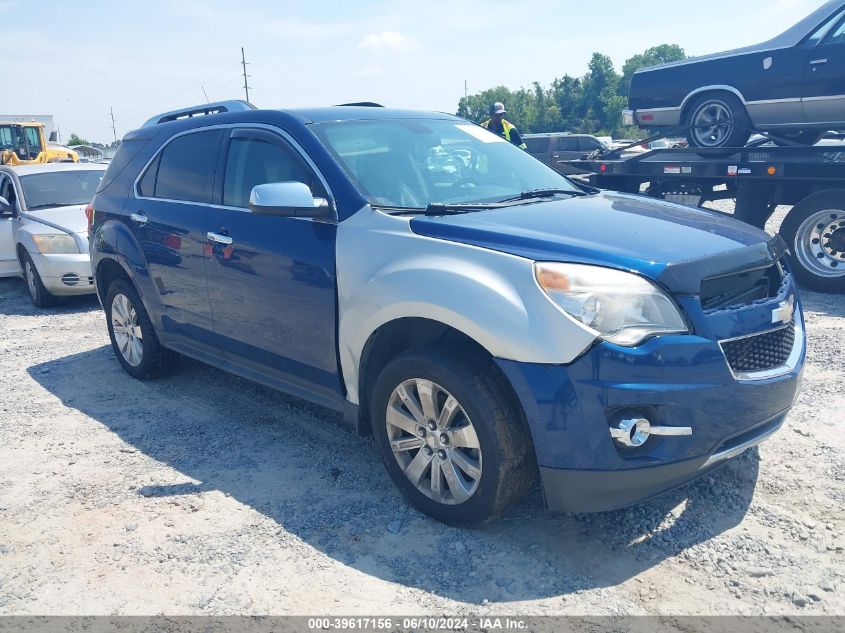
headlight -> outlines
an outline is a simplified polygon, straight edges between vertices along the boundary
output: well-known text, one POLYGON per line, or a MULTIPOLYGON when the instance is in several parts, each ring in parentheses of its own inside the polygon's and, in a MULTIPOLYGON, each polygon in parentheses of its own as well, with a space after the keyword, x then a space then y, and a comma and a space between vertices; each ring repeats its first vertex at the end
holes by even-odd
POLYGON ((608 268, 590 265, 536 262, 534 266, 535 276, 539 285, 556 304, 568 314, 590 328, 596 331, 607 341, 626 346, 635 346, 652 335, 668 333, 682 333, 687 331, 684 321, 671 299, 652 283, 636 275, 608 268))
POLYGON ((64 234, 37 234, 32 236, 34 242, 38 250, 42 254, 75 254, 80 252, 75 239, 72 236, 64 234))

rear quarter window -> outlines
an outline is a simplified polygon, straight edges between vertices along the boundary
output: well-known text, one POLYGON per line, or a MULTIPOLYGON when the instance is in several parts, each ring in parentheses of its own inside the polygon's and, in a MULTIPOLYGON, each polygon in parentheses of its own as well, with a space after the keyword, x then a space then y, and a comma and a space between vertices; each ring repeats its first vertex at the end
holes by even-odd
POLYGON ((106 189, 111 183, 127 166, 140 152, 148 143, 150 139, 134 139, 123 141, 117 151, 103 177, 97 190, 98 193, 106 189))

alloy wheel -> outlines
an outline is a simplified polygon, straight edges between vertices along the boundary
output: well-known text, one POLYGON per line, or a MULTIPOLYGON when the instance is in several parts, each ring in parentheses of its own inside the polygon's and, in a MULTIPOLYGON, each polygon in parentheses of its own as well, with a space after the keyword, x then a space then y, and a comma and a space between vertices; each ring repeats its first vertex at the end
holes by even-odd
POLYGON ((111 309, 111 323, 115 341, 122 356, 127 363, 134 367, 139 366, 143 358, 143 337, 136 310, 126 295, 118 293, 113 298, 111 309))
POLYGON ((481 479, 482 458, 479 440, 469 416, 455 397, 441 386, 429 380, 416 378, 404 381, 395 388, 389 398, 386 415, 387 436, 394 456, 405 475, 420 492, 437 502, 455 506, 469 500, 478 488, 481 479))
POLYGON ((692 123, 693 128, 692 133, 698 147, 721 147, 732 131, 734 122, 732 113, 728 105, 721 101, 708 101, 696 110, 692 123))
POLYGON ((36 300, 38 294, 36 273, 32 262, 27 259, 25 263, 25 276, 31 297, 36 300))

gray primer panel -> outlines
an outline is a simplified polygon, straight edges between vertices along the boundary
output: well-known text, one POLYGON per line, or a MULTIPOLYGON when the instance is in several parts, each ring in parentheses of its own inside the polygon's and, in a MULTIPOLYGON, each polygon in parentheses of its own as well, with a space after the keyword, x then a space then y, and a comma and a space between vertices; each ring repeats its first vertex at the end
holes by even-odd
POLYGON ((575 359, 593 343, 598 333, 581 324, 557 307, 539 287, 534 278, 532 260, 464 244, 419 236, 410 231, 410 217, 391 216, 366 206, 337 226, 337 276, 339 311, 339 347, 341 367, 349 401, 357 405, 360 358, 367 340, 380 326, 400 318, 415 317, 431 319, 453 327, 476 341, 495 357, 531 363, 565 364, 575 359))

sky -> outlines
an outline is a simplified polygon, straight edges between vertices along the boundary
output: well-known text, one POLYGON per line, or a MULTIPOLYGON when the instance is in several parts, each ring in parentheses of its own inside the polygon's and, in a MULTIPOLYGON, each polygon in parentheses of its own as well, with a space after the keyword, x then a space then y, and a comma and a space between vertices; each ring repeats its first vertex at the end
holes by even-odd
POLYGON ((262 108, 314 106, 367 100, 394 107, 455 112, 466 85, 470 94, 498 85, 516 89, 538 80, 544 86, 564 74, 583 76, 593 51, 609 55, 619 71, 626 58, 661 43, 677 43, 691 56, 735 48, 771 38, 822 4, 824 0, 710 0, 706 2, 651 0, 519 0, 335 1, 233 0, 123 1, 0 0, 0 20, 5 25, 0 67, 3 86, 0 107, 5 114, 53 114, 65 142, 72 131, 91 141, 112 142, 111 108, 118 138, 159 112, 216 100, 244 98, 240 47, 245 48, 251 102, 262 108))

